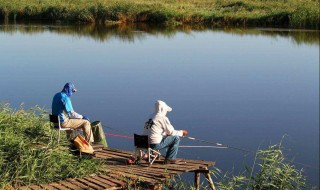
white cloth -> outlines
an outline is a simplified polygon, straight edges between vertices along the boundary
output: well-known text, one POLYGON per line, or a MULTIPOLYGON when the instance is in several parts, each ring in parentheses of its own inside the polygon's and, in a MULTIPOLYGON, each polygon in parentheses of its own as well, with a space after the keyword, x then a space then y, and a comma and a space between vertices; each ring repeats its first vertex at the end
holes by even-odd
POLYGON ((166 116, 167 112, 173 111, 172 110, 172 108, 168 106, 164 101, 158 100, 155 104, 155 112, 152 116, 149 121, 145 123, 143 134, 149 136, 149 144, 156 144, 160 143, 164 135, 165 136, 178 136, 182 137, 184 135, 183 134, 182 130, 175 130, 173 126, 171 124, 169 120, 166 116))
POLYGON ((71 117, 69 118, 79 119, 83 119, 83 116, 82 115, 77 113, 78 112, 72 111, 70 113, 71 117))

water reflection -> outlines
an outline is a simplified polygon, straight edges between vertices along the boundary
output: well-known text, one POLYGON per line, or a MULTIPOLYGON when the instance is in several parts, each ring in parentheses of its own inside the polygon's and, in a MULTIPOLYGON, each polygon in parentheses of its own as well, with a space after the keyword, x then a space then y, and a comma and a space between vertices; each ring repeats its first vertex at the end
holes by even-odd
POLYGON ((57 23, 53 24, 43 23, 5 23, 0 24, 0 32, 10 33, 14 33, 18 32, 26 34, 30 34, 46 32, 48 31, 62 35, 69 35, 79 37, 88 37, 100 42, 105 42, 111 39, 116 39, 125 42, 133 42, 137 40, 144 40, 148 35, 157 36, 161 36, 169 38, 173 37, 178 33, 191 33, 191 31, 204 32, 208 31, 229 33, 235 35, 269 36, 273 38, 282 37, 291 39, 295 44, 300 45, 304 44, 313 45, 319 45, 319 31, 315 30, 300 30, 278 29, 245 29, 223 28, 225 29, 212 28, 201 25, 188 25, 170 26, 158 25, 136 24, 116 24, 98 25, 94 24, 80 25, 66 25, 57 23))

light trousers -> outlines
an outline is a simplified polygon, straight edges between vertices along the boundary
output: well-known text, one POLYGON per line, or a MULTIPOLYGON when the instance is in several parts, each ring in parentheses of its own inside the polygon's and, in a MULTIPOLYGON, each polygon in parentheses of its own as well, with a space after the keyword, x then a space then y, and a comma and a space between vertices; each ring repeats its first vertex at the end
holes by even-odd
MULTIPOLYGON (((61 124, 62 127, 66 128, 77 129, 81 128, 83 132, 84 138, 85 138, 87 142, 91 143, 94 142, 93 134, 92 131, 90 122, 88 120, 80 119, 68 119, 68 120, 62 123, 61 124)), ((72 133, 72 131, 70 130, 69 130, 65 132, 67 132, 67 137, 70 138, 72 133)))

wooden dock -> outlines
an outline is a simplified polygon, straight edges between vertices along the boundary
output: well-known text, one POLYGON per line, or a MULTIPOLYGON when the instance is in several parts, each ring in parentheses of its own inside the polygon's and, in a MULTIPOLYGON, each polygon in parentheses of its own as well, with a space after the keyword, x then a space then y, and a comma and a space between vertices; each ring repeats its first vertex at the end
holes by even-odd
POLYGON ((82 178, 68 179, 61 181, 54 182, 49 184, 34 185, 22 187, 20 189, 26 189, 37 190, 41 189, 56 190, 70 190, 93 189, 97 190, 104 189, 140 189, 161 189, 164 183, 165 184, 176 176, 188 172, 194 172, 195 180, 195 187, 199 189, 200 183, 200 174, 203 173, 207 180, 211 189, 215 189, 215 188, 209 173, 208 167, 213 166, 215 162, 196 160, 178 159, 179 161, 174 164, 163 164, 163 158, 157 161, 149 167, 148 164, 143 162, 139 165, 131 164, 127 164, 127 160, 135 154, 133 152, 109 148, 101 148, 93 147, 96 149, 94 157, 96 159, 102 159, 105 161, 105 165, 100 169, 103 174, 92 175, 82 178))

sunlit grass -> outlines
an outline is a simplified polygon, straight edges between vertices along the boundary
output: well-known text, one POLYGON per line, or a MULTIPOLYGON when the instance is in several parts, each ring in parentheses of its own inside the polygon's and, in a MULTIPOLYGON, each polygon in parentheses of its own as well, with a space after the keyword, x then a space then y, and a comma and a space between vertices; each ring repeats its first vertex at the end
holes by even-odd
POLYGON ((133 0, 131 1, 123 0, 28 0, 0 0, 0 17, 8 19, 38 19, 59 20, 73 22, 127 22, 142 22, 180 24, 186 23, 190 24, 209 24, 219 26, 231 25, 234 26, 273 26, 303 28, 319 28, 319 1, 315 0, 212 0, 133 0))
POLYGON ((31 184, 46 183, 63 179, 84 176, 96 172, 101 163, 97 160, 81 158, 70 153, 68 148, 61 146, 55 146, 52 148, 50 140, 50 129, 48 121, 48 117, 44 110, 38 107, 35 107, 25 111, 22 107, 16 110, 10 108, 9 104, 0 104, 0 185, 0 189, 5 189, 11 187, 15 188, 19 186, 31 184))

